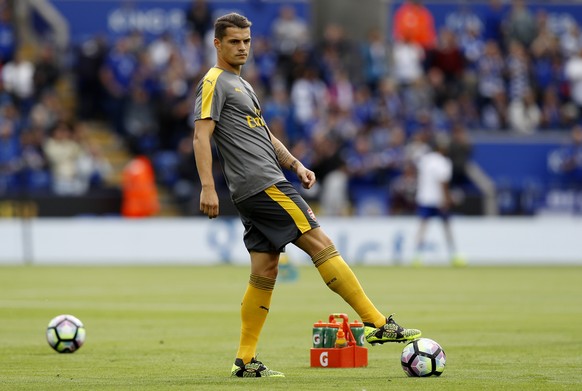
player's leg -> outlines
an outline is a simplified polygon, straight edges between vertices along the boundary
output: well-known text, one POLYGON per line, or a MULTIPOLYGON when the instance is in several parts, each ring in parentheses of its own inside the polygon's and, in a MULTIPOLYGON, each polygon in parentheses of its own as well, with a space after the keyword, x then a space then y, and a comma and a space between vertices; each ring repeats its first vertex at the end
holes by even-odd
POLYGON ((260 333, 267 317, 270 306, 271 298, 277 275, 278 259, 279 253, 271 253, 251 252, 251 272, 248 284, 241 303, 241 331, 239 348, 236 357, 242 359, 245 363, 250 362, 251 358, 255 357, 256 349, 260 333))
POLYGON ((449 253, 449 258, 452 265, 457 267, 461 267, 466 266, 467 262, 457 251, 456 244, 453 233, 450 221, 450 218, 448 214, 444 214, 442 218, 442 222, 449 253))
POLYGON ((352 270, 339 253, 330 239, 321 228, 315 228, 301 235, 294 243, 311 257, 313 262, 327 286, 333 291, 342 297, 356 312, 360 316, 366 327, 366 340, 372 344, 388 342, 400 342, 420 337, 421 331, 414 329, 405 329, 395 323, 391 315, 388 319, 377 309, 365 293, 359 281, 352 270))
POLYGON ((449 256, 452 258, 456 252, 456 248, 454 239, 451 227, 448 216, 444 215, 442 218, 443 232, 444 230, 445 237, 447 244, 447 248, 449 252, 449 256))
POLYGON ((422 266, 423 262, 423 254, 425 246, 425 238, 428 225, 429 219, 438 214, 438 210, 434 207, 420 206, 417 209, 417 215, 419 219, 419 224, 416 236, 415 245, 415 250, 414 255, 412 261, 412 266, 417 267, 422 266))
POLYGON ((423 265, 423 251, 425 244, 425 237, 428 224, 428 218, 423 218, 421 217, 416 236, 414 256, 412 262, 412 266, 418 267, 423 265))
POLYGON ((317 228, 307 232, 294 242, 295 244, 309 255, 312 259, 323 280, 330 289, 340 295, 358 314, 364 322, 372 323, 379 326, 385 323, 385 317, 373 304, 368 298, 364 292, 359 281, 353 272, 335 248, 330 238, 325 234, 321 228, 317 228))
POLYGON ((283 377, 282 373, 268 369, 260 362, 256 360, 256 351, 258 340, 269 311, 272 293, 274 288, 278 270, 279 252, 263 252, 251 251, 251 273, 248 285, 241 303, 241 327, 240 340, 235 362, 232 368, 232 376, 243 377, 283 377))

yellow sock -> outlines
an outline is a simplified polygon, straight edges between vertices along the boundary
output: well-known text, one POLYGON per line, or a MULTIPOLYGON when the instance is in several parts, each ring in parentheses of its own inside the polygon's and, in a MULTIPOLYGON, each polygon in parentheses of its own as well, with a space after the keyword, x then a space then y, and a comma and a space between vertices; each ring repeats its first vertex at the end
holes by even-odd
POLYGON ((239 347, 236 357, 242 359, 245 364, 251 361, 251 358, 255 357, 258 340, 269 310, 272 294, 276 280, 267 277, 251 274, 248 286, 241 303, 241 331, 239 347))
POLYGON ((330 289, 340 295, 356 312, 361 318, 362 322, 373 323, 376 327, 380 327, 386 323, 386 317, 379 311, 376 308, 366 295, 357 278, 351 269, 347 264, 333 245, 332 245, 317 254, 311 259, 317 268, 324 281, 330 289))

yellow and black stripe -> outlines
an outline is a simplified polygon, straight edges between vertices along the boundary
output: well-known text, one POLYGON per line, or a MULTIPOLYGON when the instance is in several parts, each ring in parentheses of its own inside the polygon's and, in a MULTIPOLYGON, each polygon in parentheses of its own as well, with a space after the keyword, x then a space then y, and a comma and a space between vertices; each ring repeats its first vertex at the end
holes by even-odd
POLYGON ((281 251, 288 243, 293 242, 303 234, 312 229, 320 226, 309 206, 292 185, 288 182, 280 182, 251 197, 236 204, 245 228, 244 242, 249 251, 281 251))
POLYGON ((216 86, 216 82, 219 76, 224 70, 217 68, 211 68, 207 73, 204 78, 202 82, 201 114, 200 117, 203 118, 211 118, 211 113, 212 103, 214 92, 216 86))

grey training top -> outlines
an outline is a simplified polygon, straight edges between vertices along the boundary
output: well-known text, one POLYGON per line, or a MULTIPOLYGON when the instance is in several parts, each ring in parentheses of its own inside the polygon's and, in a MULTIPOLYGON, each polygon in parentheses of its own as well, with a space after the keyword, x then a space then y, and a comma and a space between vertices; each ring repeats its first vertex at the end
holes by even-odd
POLYGON ((285 180, 264 120, 261 113, 260 104, 256 95, 250 84, 241 77, 228 71, 213 66, 206 74, 198 85, 196 92, 194 119, 213 119, 216 124, 213 137, 218 150, 219 160, 226 179, 233 202, 239 202, 262 191, 272 185, 285 180))

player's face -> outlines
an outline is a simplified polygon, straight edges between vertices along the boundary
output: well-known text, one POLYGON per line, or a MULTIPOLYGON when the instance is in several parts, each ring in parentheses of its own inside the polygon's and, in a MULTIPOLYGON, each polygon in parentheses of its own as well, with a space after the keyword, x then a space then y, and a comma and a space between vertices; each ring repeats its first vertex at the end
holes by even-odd
POLYGON ((246 63, 250 52, 251 38, 250 28, 234 28, 230 27, 226 29, 226 34, 221 40, 215 39, 214 43, 217 50, 218 61, 219 65, 228 66, 234 69, 240 69, 240 67, 246 63))

